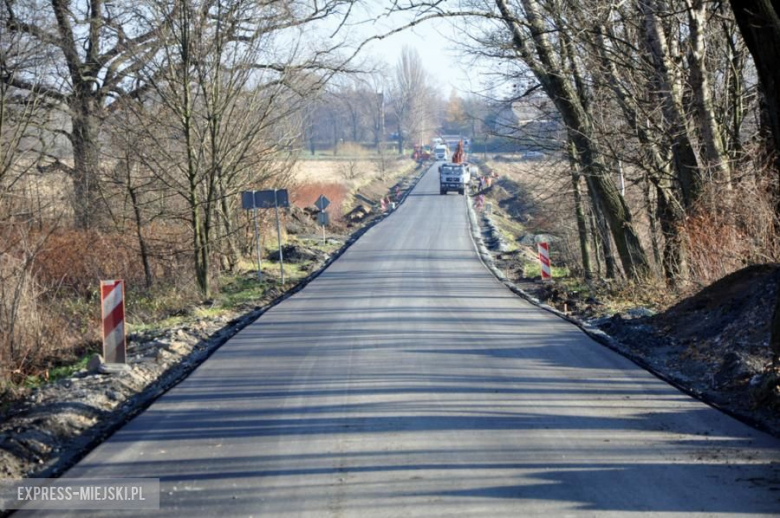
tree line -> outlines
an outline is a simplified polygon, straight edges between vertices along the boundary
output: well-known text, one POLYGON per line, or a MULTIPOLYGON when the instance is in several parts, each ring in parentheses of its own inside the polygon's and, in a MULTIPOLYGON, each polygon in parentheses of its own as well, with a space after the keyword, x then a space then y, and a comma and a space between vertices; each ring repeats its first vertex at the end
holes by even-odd
POLYGON ((327 86, 315 102, 305 123, 304 139, 311 154, 315 154, 318 146, 332 149, 338 154, 339 145, 344 142, 360 143, 379 152, 388 152, 384 145, 389 138, 394 149, 401 155, 415 145, 429 144, 433 137, 443 132, 471 136, 486 132, 482 127, 486 114, 491 108, 487 99, 450 89, 449 85, 442 85, 429 71, 416 49, 407 46, 402 48, 399 58, 395 64, 376 63, 363 74, 336 77, 327 86))

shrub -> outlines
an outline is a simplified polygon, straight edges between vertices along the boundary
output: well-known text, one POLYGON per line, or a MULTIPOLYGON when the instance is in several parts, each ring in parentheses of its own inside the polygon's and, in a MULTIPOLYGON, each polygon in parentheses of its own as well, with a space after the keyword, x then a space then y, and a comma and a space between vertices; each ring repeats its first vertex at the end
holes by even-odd
POLYGON ((0 257, 0 381, 7 383, 18 383, 30 375, 36 374, 45 361, 59 348, 60 344, 69 342, 67 326, 63 326, 61 320, 49 311, 41 302, 41 296, 44 290, 35 279, 31 271, 31 262, 29 258, 19 259, 3 253, 0 257))

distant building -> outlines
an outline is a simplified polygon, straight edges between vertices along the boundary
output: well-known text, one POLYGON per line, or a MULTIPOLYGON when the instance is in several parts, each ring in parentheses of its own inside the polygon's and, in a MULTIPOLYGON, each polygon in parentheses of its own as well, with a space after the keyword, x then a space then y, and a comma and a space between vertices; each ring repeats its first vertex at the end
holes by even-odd
POLYGON ((464 144, 464 149, 468 152, 470 145, 470 138, 460 135, 441 135, 440 138, 447 145, 450 150, 453 150, 457 147, 458 143, 462 140, 464 144))
POLYGON ((499 106, 491 128, 493 135, 520 141, 526 143, 528 147, 550 147, 562 138, 563 125, 553 104, 547 97, 535 96, 516 101, 508 101, 499 106))

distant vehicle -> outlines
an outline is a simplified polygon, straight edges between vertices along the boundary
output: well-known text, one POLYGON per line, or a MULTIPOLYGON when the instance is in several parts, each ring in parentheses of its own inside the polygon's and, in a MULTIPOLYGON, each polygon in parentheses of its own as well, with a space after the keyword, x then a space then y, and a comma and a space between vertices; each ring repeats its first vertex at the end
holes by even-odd
POLYGON ((440 144, 434 147, 434 155, 436 160, 448 160, 449 156, 449 149, 447 145, 443 144, 440 144))
POLYGON ((472 171, 472 166, 467 163, 447 163, 439 166, 440 182, 440 194, 445 195, 451 191, 456 191, 461 195, 465 194, 471 181, 472 171))
POLYGON ((424 162, 432 158, 432 154, 429 146, 425 146, 415 145, 414 150, 412 154, 412 159, 420 163, 424 162))
POLYGON ((532 160, 540 159, 544 157, 544 153, 537 151, 528 151, 523 154, 523 159, 532 160))
POLYGON ((439 137, 436 137, 432 139, 431 143, 433 147, 435 147, 444 143, 443 139, 439 137))

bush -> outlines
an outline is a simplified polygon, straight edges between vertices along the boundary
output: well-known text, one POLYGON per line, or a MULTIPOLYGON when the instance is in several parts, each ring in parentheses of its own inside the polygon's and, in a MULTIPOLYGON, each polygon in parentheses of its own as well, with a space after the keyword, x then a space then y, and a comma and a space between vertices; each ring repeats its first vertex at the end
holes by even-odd
POLYGON ((780 261, 780 242, 776 233, 775 206, 771 190, 755 182, 745 179, 729 191, 711 184, 706 190, 701 208, 687 219, 685 227, 688 244, 688 258, 692 280, 701 285, 707 285, 747 265, 780 261))

